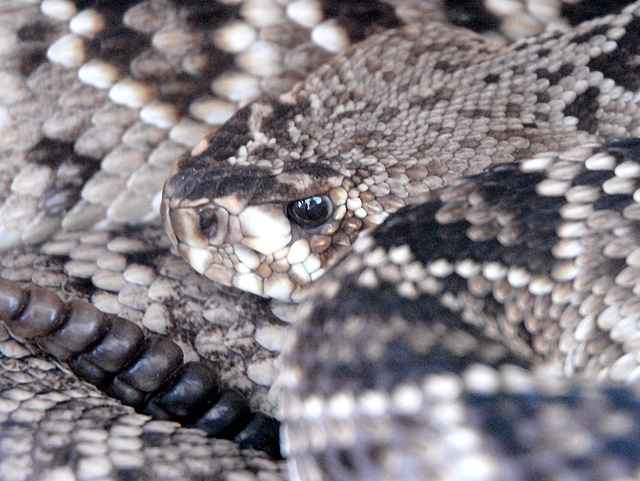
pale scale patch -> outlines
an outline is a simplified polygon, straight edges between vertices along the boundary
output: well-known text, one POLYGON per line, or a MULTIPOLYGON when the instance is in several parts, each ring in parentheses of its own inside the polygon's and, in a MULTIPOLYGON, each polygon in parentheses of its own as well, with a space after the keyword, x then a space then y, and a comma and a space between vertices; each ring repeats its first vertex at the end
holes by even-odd
POLYGON ((279 48, 275 45, 265 41, 256 41, 246 49, 236 55, 236 62, 239 67, 251 74, 261 77, 276 75, 282 70, 282 60, 279 48))
POLYGON ((553 290, 555 284, 548 277, 544 276, 540 276, 535 278, 530 282, 528 287, 531 294, 540 296, 550 294, 553 290))
POLYGON ((593 148, 600 147, 596 144, 587 144, 585 145, 577 146, 561 153, 559 157, 564 160, 574 161, 579 164, 583 162, 585 158, 590 158, 593 154, 593 148))
POLYGON ((316 254, 312 254, 305 259, 302 264, 307 272, 311 275, 313 280, 313 274, 314 274, 320 271, 324 272, 324 269, 321 269, 322 266, 320 256, 316 254))
POLYGON ((181 145, 191 148, 193 147, 210 133, 211 129, 210 127, 206 125, 189 118, 182 118, 169 132, 169 139, 181 145))
POLYGON ((499 473, 499 467, 495 459, 486 454, 478 453, 464 456, 456 462, 455 468, 458 479, 463 479, 466 481, 490 481, 496 479, 499 473))
POLYGON ((325 273, 325 269, 320 268, 320 269, 317 270, 311 273, 311 277, 312 281, 314 281, 320 278, 325 273))
POLYGON ((609 377, 614 381, 623 382, 628 381, 631 375, 638 367, 638 362, 635 358, 635 354, 631 353, 626 353, 614 362, 609 371, 609 377))
POLYGON ((600 329, 607 331, 613 328, 622 318, 620 314, 618 305, 612 305, 603 310, 597 317, 597 324, 600 329))
POLYGON ((303 400, 302 407, 302 417, 307 420, 315 420, 322 419, 325 413, 326 405, 324 401, 320 396, 314 395, 310 395, 303 400))
POLYGON ((391 403, 387 394, 379 391, 369 390, 360 395, 357 400, 358 409, 362 414, 363 416, 380 417, 386 414, 390 409, 391 403))
POLYGON ((168 130, 176 124, 179 120, 179 113, 173 105, 161 102, 153 102, 146 105, 140 110, 140 118, 146 123, 162 129, 168 130))
POLYGON ((220 49, 226 52, 233 53, 238 53, 243 51, 249 47, 255 40, 257 35, 255 29, 250 25, 244 22, 238 21, 233 21, 216 30, 213 35, 213 43, 220 49))
POLYGON ((467 428, 459 426, 456 426, 451 429, 449 429, 443 433, 443 442, 449 447, 453 449, 457 452, 467 452, 473 450, 477 450, 481 445, 481 436, 471 428, 467 428))
POLYGON ((518 366, 512 365, 505 365, 500 368, 501 383, 505 390, 506 391, 512 393, 521 393, 519 394, 534 392, 535 390, 535 382, 530 372, 518 366))
POLYGON ((482 273, 484 277, 491 281, 497 281, 502 279, 506 277, 508 273, 507 267, 497 262, 488 262, 482 266, 482 273))
POLYGON ((355 218, 356 217, 360 219, 364 219, 368 217, 368 215, 367 211, 363 208, 359 208, 354 211, 355 218))
POLYGON ((581 271, 573 262, 567 261, 568 262, 563 262, 555 266, 551 274, 552 278, 556 281, 563 282, 575 279, 581 271))
POLYGON ((418 282, 425 278, 425 269, 421 262, 415 261, 402 266, 402 274, 405 279, 409 281, 418 282))
POLYGON ((100 89, 110 88, 120 77, 120 73, 116 67, 108 63, 98 59, 92 59, 82 65, 78 71, 78 78, 84 83, 100 89))
POLYGON ((578 324, 575 329, 573 334, 573 338, 578 342, 583 341, 587 341, 596 331, 596 327, 595 316, 589 315, 583 318, 578 324))
POLYGON ((511 0, 488 0, 486 3, 486 8, 495 15, 499 17, 510 17, 516 15, 521 15, 526 12, 524 10, 524 5, 517 1, 511 0))
POLYGON ((628 265, 633 266, 640 266, 640 248, 636 248, 628 254, 625 260, 628 265))
POLYGON ((526 269, 518 267, 512 267, 508 269, 507 280, 510 285, 515 288, 521 288, 527 286, 531 279, 531 275, 526 269))
POLYGON ((109 90, 109 98, 114 102, 135 109, 140 108, 152 99, 154 92, 153 87, 142 82, 131 78, 126 78, 113 85, 109 90))
POLYGON ((561 239, 565 239, 576 238, 586 235, 589 231, 585 222, 579 221, 581 222, 566 222, 560 225, 557 229, 557 234, 561 239))
POLYGON ((293 283, 287 275, 275 273, 273 275, 264 281, 264 295, 273 298, 284 300, 289 299, 296 286, 293 283))
POLYGON ((397 291, 400 296, 409 299, 415 299, 420 295, 415 285, 412 282, 404 281, 397 285, 397 291))
POLYGON ((343 420, 347 420, 353 417, 356 406, 356 403, 353 394, 349 392, 339 392, 332 395, 327 401, 327 413, 334 419, 343 420))
POLYGON ((9 358, 21 358, 31 354, 25 347, 21 345, 17 342, 13 340, 9 340, 0 342, 0 353, 9 358))
POLYGON ((84 43, 83 39, 75 35, 70 34, 62 36, 47 48, 47 57, 53 62, 68 68, 74 68, 80 66, 85 60, 84 43))
POLYGON ((308 290, 303 286, 298 286, 291 295, 290 299, 288 299, 292 302, 299 302, 303 300, 307 295, 308 290))
POLYGON ((276 324, 256 328, 255 337, 256 342, 257 342, 266 349, 272 351, 281 351, 285 343, 285 340, 290 331, 288 327, 276 324))
POLYGON ((274 382, 277 376, 277 374, 272 357, 249 363, 247 367, 247 375, 254 383, 264 386, 271 386, 274 382))
POLYGON ((302 263, 298 263, 292 265, 289 271, 290 276, 292 281, 299 286, 305 285, 311 282, 311 276, 306 270, 302 263))
POLYGON ((290 264, 294 264, 302 262, 311 254, 310 247, 308 241, 304 239, 299 239, 291 244, 289 251, 287 255, 287 260, 290 264))
POLYGON ((289 222, 281 211, 274 211, 274 209, 268 209, 263 206, 256 206, 254 207, 247 207, 238 217, 244 237, 241 242, 246 246, 251 248, 262 254, 267 255, 271 254, 288 245, 291 240, 291 231, 289 222))
POLYGON ((70 20, 77 12, 77 8, 72 1, 64 0, 43 0, 40 9, 44 15, 64 21, 70 20))
POLYGON ((263 28, 277 23, 281 21, 284 13, 281 4, 282 2, 275 0, 249 0, 242 3, 241 16, 254 26, 263 28))
POLYGON ((485 365, 475 364, 465 370, 462 375, 466 388, 473 392, 488 395, 497 393, 501 385, 499 373, 489 366, 485 365))
POLYGON ((617 86, 614 80, 609 78, 604 79, 604 75, 600 72, 593 72, 590 74, 594 76, 599 73, 599 76, 595 78, 594 86, 597 83, 601 91, 601 96, 603 97, 615 87, 617 86))
POLYGON ((335 207, 335 209, 333 213, 333 218, 334 220, 338 220, 343 219, 347 212, 347 206, 343 204, 344 205, 339 205, 335 207))
POLYGON ((637 162, 629 161, 625 161, 620 164, 614 169, 614 173, 619 177, 624 178, 636 178, 640 177, 640 164, 637 162))
POLYGON ((602 153, 597 153, 587 158, 584 164, 587 169, 595 171, 602 170, 613 170, 616 166, 616 161, 614 157, 607 153, 601 152, 602 153))
POLYGON ((170 27, 154 32, 151 42, 154 48, 169 55, 184 55, 199 42, 198 36, 184 28, 174 27, 170 27))
POLYGON ((133 469, 142 468, 146 462, 142 451, 130 450, 114 450, 109 453, 109 456, 114 464, 119 469, 133 469))
POLYGON ((253 250, 240 244, 235 244, 233 247, 234 254, 238 257, 238 260, 248 268, 252 270, 256 270, 260 265, 261 260, 259 255, 253 250))
POLYGON ((358 284, 366 288, 373 289, 377 288, 379 284, 378 277, 373 269, 367 268, 362 271, 362 272, 358 277, 358 284))
POLYGON ((640 220, 640 204, 635 203, 625 207, 622 212, 622 216, 626 219, 636 221, 636 220, 640 220))
POLYGON ((413 256, 410 249, 408 245, 404 245, 398 246, 393 247, 389 250, 387 255, 389 260, 395 264, 402 265, 406 264, 413 259, 413 256))
POLYGON ((207 248, 203 247, 187 247, 179 246, 180 253, 185 256, 189 263, 198 273, 203 274, 213 263, 213 257, 207 248))
POLYGON ((635 180, 631 179, 627 179, 615 177, 606 181, 602 185, 602 190, 607 194, 611 195, 628 194, 632 194, 636 189, 636 184, 635 180))
POLYGON ((430 407, 431 425, 459 425, 465 422, 466 417, 464 409, 458 398, 450 400, 443 400, 430 407))
POLYGON ((233 276, 233 280, 232 285, 242 290, 259 295, 263 295, 263 279, 257 275, 252 273, 247 273, 245 274, 238 274, 233 276))
POLYGON ((423 382, 422 388, 426 397, 438 400, 447 400, 451 401, 459 398, 462 393, 463 388, 462 381, 459 377, 452 374, 433 374, 427 376, 423 382))
POLYGON ((166 334, 174 327, 171 314, 164 304, 157 303, 153 303, 145 310, 142 320, 143 326, 153 332, 161 334, 166 334))
POLYGON ((553 162, 556 157, 550 154, 544 155, 544 154, 530 159, 526 159, 519 164, 521 172, 538 172, 544 170, 550 166, 553 162))
POLYGON ((190 104, 189 111, 194 117, 205 122, 210 125, 221 125, 229 119, 237 110, 237 106, 235 102, 231 102, 223 99, 208 97, 204 97, 196 100, 190 104))
POLYGON ((482 270, 482 266, 469 259, 465 259, 460 261, 455 264, 455 272, 463 278, 468 279, 477 275, 482 270))
POLYGON ((357 198, 348 198, 346 202, 346 208, 352 211, 354 211, 362 207, 362 202, 360 198, 356 197, 357 198))
POLYGON ((243 102, 255 97, 261 92, 259 79, 255 76, 245 72, 232 72, 217 77, 212 83, 212 89, 214 93, 233 102, 243 102))
POLYGON ((563 239, 558 242, 552 249, 553 256, 560 259, 572 259, 576 257, 584 252, 584 247, 579 240, 567 239, 563 239))
POLYGON ((423 393, 419 386, 411 384, 403 384, 394 388, 391 394, 391 408, 394 413, 405 416, 410 416, 419 413, 423 404, 423 393))
POLYGON ((628 340, 632 339, 637 336, 638 332, 640 332, 638 328, 638 316, 630 316, 623 319, 619 322, 611 329, 610 334, 611 339, 617 342, 623 343, 628 340))
POLYGON ((238 273, 243 274, 249 273, 253 271, 243 263, 236 263, 238 264, 234 264, 234 268, 238 273))
POLYGON ((339 206, 343 205, 347 202, 348 194, 346 190, 342 187, 337 187, 330 190, 328 194, 334 205, 339 206))
POLYGON ((69 27, 72 33, 88 38, 93 38, 105 29, 106 23, 102 15, 97 11, 93 9, 86 9, 79 13, 70 20, 69 27))
POLYGON ((584 186, 576 186, 571 188, 565 193, 565 197, 569 202, 574 203, 585 203, 592 202, 598 199, 600 192, 600 187, 584 186))
POLYGON ((105 269, 99 269, 93 274, 91 279, 93 284, 98 288, 114 292, 119 292, 126 284, 121 272, 118 272, 105 269))
POLYGON ((271 256, 277 261, 282 261, 284 260, 285 262, 277 262, 276 264, 282 265, 286 265, 286 259, 287 255, 289 251, 289 248, 290 247, 286 246, 274 252, 269 256, 271 256))
POLYGON ((454 265, 443 259, 439 259, 427 265, 427 272, 432 275, 438 278, 444 278, 448 276, 453 273, 455 269, 454 265))
POLYGON ((65 466, 51 469, 44 471, 43 475, 43 479, 46 479, 50 481, 67 481, 76 480, 75 475, 71 467, 72 466, 65 466))
POLYGON ((47 166, 34 164, 27 164, 13 179, 11 183, 11 191, 18 194, 29 195, 36 197, 41 196, 52 186, 55 180, 55 175, 51 168, 47 166))
POLYGON ((334 20, 329 20, 315 26, 311 32, 311 38, 313 42, 330 52, 336 53, 344 50, 349 44, 348 36, 342 27, 334 20))
POLYGON ((112 463, 109 457, 103 455, 99 456, 82 456, 77 462, 77 474, 80 479, 90 479, 104 477, 108 476, 111 472, 112 467, 112 463))
POLYGON ((547 179, 542 181, 536 185, 536 191, 539 195, 549 197, 553 197, 562 195, 571 187, 571 183, 567 181, 552 179, 547 179))
POLYGON ((286 14, 290 19, 306 28, 312 28, 318 24, 323 20, 323 15, 320 4, 317 0, 296 0, 286 6, 286 14))

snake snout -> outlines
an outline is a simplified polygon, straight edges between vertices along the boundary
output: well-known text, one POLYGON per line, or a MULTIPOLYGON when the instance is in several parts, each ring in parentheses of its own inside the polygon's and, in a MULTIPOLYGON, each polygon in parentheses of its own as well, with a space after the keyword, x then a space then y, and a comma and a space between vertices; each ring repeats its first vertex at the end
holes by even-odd
POLYGON ((169 227, 173 234, 180 243, 195 248, 211 246, 218 246, 224 243, 227 237, 228 231, 226 227, 228 219, 228 215, 226 211, 214 205, 208 203, 199 205, 186 205, 179 208, 170 209, 168 214, 169 220, 169 227))

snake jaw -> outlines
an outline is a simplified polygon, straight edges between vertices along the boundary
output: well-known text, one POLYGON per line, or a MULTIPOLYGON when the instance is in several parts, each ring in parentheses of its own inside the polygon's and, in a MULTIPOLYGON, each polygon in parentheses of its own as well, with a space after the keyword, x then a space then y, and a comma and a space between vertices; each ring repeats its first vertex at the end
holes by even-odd
POLYGON ((243 206, 236 194, 211 200, 205 199, 194 200, 173 198, 166 194, 162 204, 162 215, 165 227, 174 246, 185 260, 198 272, 226 286, 231 286, 262 296, 288 301, 300 299, 306 291, 306 285, 319 277, 324 272, 323 263, 320 254, 328 248, 330 244, 316 240, 312 241, 302 238, 294 238, 292 226, 280 204, 270 204, 243 206))

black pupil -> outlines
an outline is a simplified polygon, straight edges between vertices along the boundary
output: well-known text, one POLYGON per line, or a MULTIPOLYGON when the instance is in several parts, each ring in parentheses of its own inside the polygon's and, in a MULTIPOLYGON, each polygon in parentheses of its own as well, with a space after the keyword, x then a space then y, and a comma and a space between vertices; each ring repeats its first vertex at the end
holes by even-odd
POLYGON ((288 207, 288 213, 290 218, 295 222, 304 227, 315 227, 321 225, 329 218, 332 213, 332 205, 330 200, 324 196, 315 196, 291 202, 288 207))

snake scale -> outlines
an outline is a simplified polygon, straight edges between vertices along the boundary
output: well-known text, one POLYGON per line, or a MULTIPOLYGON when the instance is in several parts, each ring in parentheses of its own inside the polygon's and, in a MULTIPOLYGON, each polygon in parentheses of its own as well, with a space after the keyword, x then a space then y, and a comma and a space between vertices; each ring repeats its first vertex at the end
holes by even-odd
POLYGON ((638 389, 638 180, 640 172, 640 12, 639 2, 487 2, 486 9, 473 2, 139 1, 7 0, 0 5, 0 29, 9 40, 0 45, 0 243, 4 251, 0 283, 0 310, 5 324, 0 341, 0 478, 8 480, 218 479, 231 480, 588 480, 640 479, 640 393, 638 389), (283 421, 282 445, 287 467, 273 449, 274 415, 283 421), (483 36, 443 23, 446 19, 486 32, 483 36), (524 39, 510 42, 493 31, 524 39))

